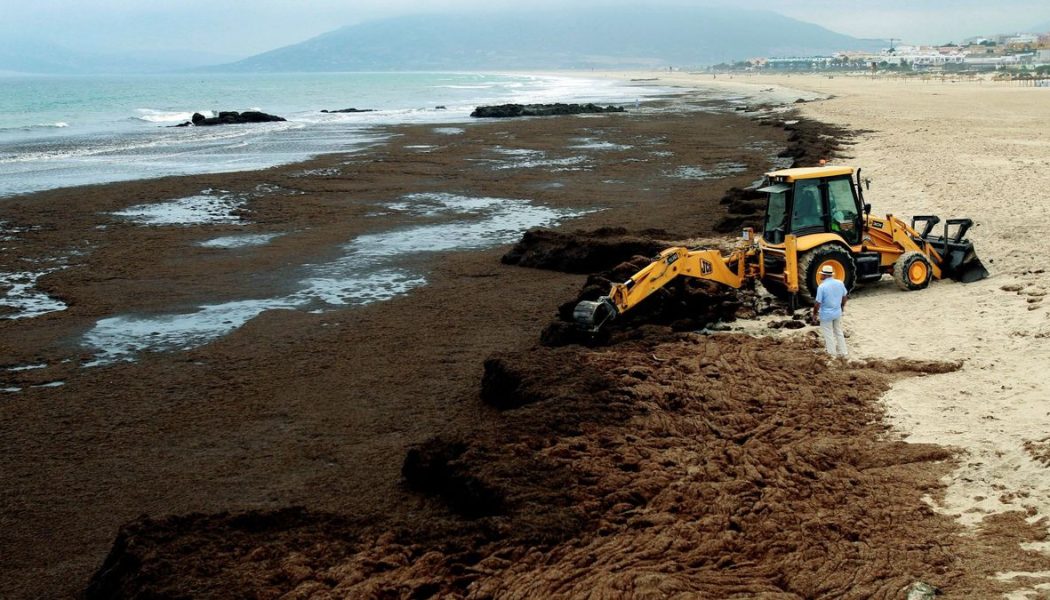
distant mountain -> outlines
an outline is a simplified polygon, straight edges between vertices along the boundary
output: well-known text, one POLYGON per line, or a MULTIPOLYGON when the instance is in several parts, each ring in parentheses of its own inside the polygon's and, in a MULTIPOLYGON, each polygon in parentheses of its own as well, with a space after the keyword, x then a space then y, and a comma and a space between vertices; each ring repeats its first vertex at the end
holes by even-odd
POLYGON ((838 50, 875 50, 885 45, 879 41, 853 38, 771 12, 699 7, 614 7, 605 8, 540 10, 510 13, 409 16, 376 21, 345 27, 299 43, 207 70, 251 72, 482 69, 654 67, 671 66, 693 67, 756 57, 828 54, 838 50))
POLYGON ((41 73, 75 73, 81 65, 81 58, 74 52, 58 45, 34 39, 3 36, 0 40, 0 69, 6 72, 41 73))
POLYGON ((115 53, 88 52, 78 51, 55 43, 28 37, 0 36, 0 73, 61 74, 105 74, 144 73, 180 70, 198 67, 230 59, 231 57, 209 53, 181 50, 115 53))

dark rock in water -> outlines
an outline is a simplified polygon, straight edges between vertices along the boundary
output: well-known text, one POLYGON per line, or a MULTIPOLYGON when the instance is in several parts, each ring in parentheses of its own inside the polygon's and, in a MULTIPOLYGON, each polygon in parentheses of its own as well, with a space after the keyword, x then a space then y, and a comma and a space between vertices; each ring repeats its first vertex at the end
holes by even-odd
POLYGON ((435 107, 435 110, 447 110, 447 107, 443 105, 439 105, 435 107))
MULTIPOLYGON (((287 121, 284 118, 257 111, 247 111, 243 112, 229 111, 222 111, 215 117, 206 117, 198 112, 193 114, 191 123, 195 126, 211 126, 220 125, 253 123, 287 121)), ((185 126, 188 124, 182 124, 178 126, 185 126)))
POLYGON ((326 113, 355 113, 374 112, 374 109, 365 109, 349 108, 344 109, 330 110, 324 109, 319 112, 326 113))
POLYGON ((480 118, 504 118, 538 116, 571 115, 577 114, 608 113, 616 113, 625 112, 624 107, 610 106, 602 107, 592 103, 586 104, 573 104, 556 103, 552 104, 507 104, 495 106, 479 106, 471 113, 471 117, 480 118))

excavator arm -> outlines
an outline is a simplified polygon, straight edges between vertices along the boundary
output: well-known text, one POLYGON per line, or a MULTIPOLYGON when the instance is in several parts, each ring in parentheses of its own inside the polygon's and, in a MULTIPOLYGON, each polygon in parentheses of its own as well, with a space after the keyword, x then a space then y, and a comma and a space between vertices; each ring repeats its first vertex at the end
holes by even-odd
POLYGON ((595 332, 606 322, 631 309, 679 276, 715 281, 737 289, 753 274, 748 271, 754 261, 748 261, 756 252, 753 248, 738 249, 726 257, 716 250, 693 250, 683 247, 671 247, 663 251, 648 265, 636 273, 624 283, 613 284, 609 294, 594 301, 580 301, 574 309, 574 319, 578 325, 595 332))

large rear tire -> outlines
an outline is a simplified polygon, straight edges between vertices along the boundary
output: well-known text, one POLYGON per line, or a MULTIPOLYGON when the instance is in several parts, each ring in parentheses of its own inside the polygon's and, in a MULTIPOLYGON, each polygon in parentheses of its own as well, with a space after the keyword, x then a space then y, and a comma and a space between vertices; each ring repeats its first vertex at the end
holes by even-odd
POLYGON ((931 263, 923 253, 916 251, 911 251, 905 253, 898 258, 893 267, 893 279, 899 288, 906 291, 920 290, 928 287, 933 275, 931 263))
POLYGON ((799 296, 803 302, 812 305, 820 282, 819 273, 823 266, 830 265, 834 271, 834 277, 843 282, 847 290, 851 291, 854 287, 856 280, 856 267, 854 259, 849 251, 840 245, 830 243, 819 246, 808 251, 801 256, 798 261, 799 275, 799 296))

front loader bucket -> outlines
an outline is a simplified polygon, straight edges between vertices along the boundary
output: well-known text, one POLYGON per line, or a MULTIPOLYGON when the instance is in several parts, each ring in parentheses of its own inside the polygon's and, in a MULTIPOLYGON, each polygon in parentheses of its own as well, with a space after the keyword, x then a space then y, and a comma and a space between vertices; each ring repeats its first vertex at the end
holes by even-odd
POLYGON ((941 268, 942 276, 964 283, 974 282, 988 277, 989 273, 980 260, 976 255, 972 242, 964 237, 973 224, 973 220, 966 218, 946 219, 943 235, 939 236, 931 235, 932 227, 941 220, 936 217, 915 217, 929 222, 920 235, 922 239, 940 254, 942 258, 941 268), (953 233, 952 227, 956 228, 953 233))
POLYGON ((942 273, 953 280, 965 283, 971 283, 988 277, 989 273, 974 251, 972 244, 968 244, 968 248, 956 248, 949 250, 945 264, 942 268, 942 273))

